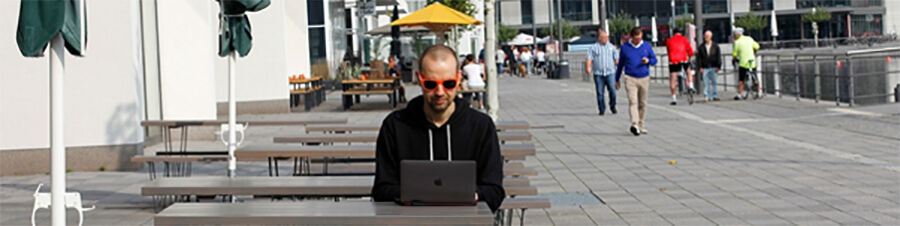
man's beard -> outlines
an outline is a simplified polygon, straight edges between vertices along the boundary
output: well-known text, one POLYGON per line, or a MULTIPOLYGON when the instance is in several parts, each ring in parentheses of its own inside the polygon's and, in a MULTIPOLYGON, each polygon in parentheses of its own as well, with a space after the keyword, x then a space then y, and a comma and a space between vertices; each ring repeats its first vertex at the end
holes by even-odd
MULTIPOLYGON (((435 113, 443 113, 447 110, 449 109, 450 105, 454 101, 450 98, 446 98, 449 100, 443 104, 438 104, 434 102, 436 101, 429 101, 426 103, 430 110, 434 112, 435 113)), ((436 97, 435 100, 437 99, 436 97)))

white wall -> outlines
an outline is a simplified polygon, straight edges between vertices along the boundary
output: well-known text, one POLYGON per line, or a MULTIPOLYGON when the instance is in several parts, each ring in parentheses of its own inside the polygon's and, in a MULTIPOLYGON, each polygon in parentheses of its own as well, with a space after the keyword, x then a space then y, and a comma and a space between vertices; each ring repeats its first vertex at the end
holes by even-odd
POLYGON ((884 26, 883 30, 885 34, 890 34, 900 32, 900 13, 895 9, 900 9, 900 1, 892 0, 885 0, 884 5, 886 12, 883 17, 884 21, 884 26))
POLYGON ((501 5, 500 15, 501 17, 501 21, 503 25, 519 25, 522 23, 521 12, 521 7, 520 9, 521 1, 501 1, 500 5, 501 5))
POLYGON ((791 10, 796 9, 796 0, 774 0, 773 2, 775 11, 776 10, 791 10))
MULTIPOLYGON (((550 10, 552 9, 551 2, 549 1, 534 1, 535 7, 535 14, 536 16, 535 21, 539 24, 545 24, 549 23, 550 17, 549 19, 550 10)), ((553 4, 557 3, 553 0, 553 4)))
POLYGON ((745 13, 750 11, 750 0, 734 0, 730 2, 734 13, 745 13))
MULTIPOLYGON (((305 12, 307 12, 307 1, 285 1, 285 6, 283 10, 285 20, 284 27, 285 61, 285 66, 287 74, 303 73, 309 76, 310 72, 310 67, 308 29, 308 18, 305 12)), ((285 74, 281 79, 287 79, 285 74)))
POLYGON ((218 13, 218 7, 214 1, 157 1, 159 48, 161 86, 163 109, 163 119, 171 120, 186 119, 184 120, 215 119, 216 115, 216 98, 214 61, 217 57, 217 39, 216 35, 218 20, 214 20, 214 13, 218 13))
MULTIPOLYGON (((139 48, 135 48, 135 29, 139 29, 137 21, 136 1, 104 0, 94 0, 87 6, 88 40, 85 57, 76 57, 65 54, 65 133, 67 146, 91 146, 143 143, 143 135, 139 124, 142 107, 139 101, 142 71, 135 65, 140 56, 139 48)), ((48 57, 26 58, 19 53, 15 38, 20 1, 0 1, 0 35, 0 58, 0 124, 0 150, 11 150, 49 147, 49 61, 48 57)))

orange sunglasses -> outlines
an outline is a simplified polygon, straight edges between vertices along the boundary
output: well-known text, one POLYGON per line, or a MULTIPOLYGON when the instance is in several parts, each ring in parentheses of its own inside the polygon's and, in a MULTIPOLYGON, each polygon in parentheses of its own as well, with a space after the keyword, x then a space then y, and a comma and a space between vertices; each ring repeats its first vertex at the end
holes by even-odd
POLYGON ((440 84, 446 90, 452 90, 456 89, 459 84, 460 77, 458 76, 457 76, 453 79, 438 80, 434 79, 424 79, 421 75, 420 77, 420 81, 422 86, 426 91, 430 91, 435 90, 440 84))

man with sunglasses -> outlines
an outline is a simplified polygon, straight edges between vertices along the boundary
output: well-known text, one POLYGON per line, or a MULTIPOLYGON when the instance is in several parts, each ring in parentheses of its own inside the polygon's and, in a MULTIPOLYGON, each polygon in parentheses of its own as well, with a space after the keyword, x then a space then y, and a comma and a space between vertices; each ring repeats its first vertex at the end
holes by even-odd
POLYGON ((474 160, 476 164, 476 200, 486 202, 493 212, 497 210, 505 196, 505 192, 502 186, 502 162, 496 128, 491 118, 485 114, 470 108, 467 101, 456 96, 462 73, 459 69, 455 51, 446 46, 442 45, 435 45, 425 49, 419 60, 419 71, 415 72, 419 79, 423 94, 409 101, 407 107, 389 114, 383 121, 376 143, 376 172, 372 194, 374 201, 397 201, 400 195, 400 161, 405 159, 416 160, 474 160))

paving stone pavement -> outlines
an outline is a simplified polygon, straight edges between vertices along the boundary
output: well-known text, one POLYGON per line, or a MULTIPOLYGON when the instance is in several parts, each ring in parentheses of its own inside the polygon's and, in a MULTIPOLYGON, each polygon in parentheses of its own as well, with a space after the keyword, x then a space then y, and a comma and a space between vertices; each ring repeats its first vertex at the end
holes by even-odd
MULTIPOLYGON (((743 225, 747 224, 850 225, 900 225, 900 105, 894 104, 848 108, 785 97, 768 96, 762 100, 712 102, 669 106, 668 84, 652 82, 646 124, 649 134, 636 137, 629 133, 628 103, 624 90, 619 91, 618 106, 619 114, 598 116, 592 84, 575 80, 548 80, 536 77, 520 78, 501 77, 500 82, 501 120, 525 120, 535 127, 531 130, 538 153, 524 163, 539 170, 539 175, 530 178, 543 197, 566 197, 550 209, 525 211, 527 225, 743 225), (573 202, 569 195, 586 193, 598 197, 602 202, 573 202)), ((153 210, 150 198, 140 196, 140 187, 148 182, 147 170, 134 172, 72 172, 67 175, 69 191, 80 191, 87 205, 97 205, 98 209, 85 214, 85 225, 152 225, 153 210)), ((310 112, 273 115, 242 115, 242 119, 289 119, 348 118, 350 123, 379 123, 389 111, 384 96, 370 96, 348 113, 340 111, 340 94, 329 93, 327 102, 310 112)), ((31 196, 37 183, 50 184, 48 175, 0 177, 0 225, 28 225, 33 201, 31 196)), ((302 127, 255 127, 250 125, 246 143, 267 142, 276 134, 301 133, 302 127)), ((226 163, 194 163, 193 175, 226 175, 226 163)), ((238 176, 264 176, 268 175, 266 163, 242 163, 238 165, 238 176)), ((188 148, 200 150, 222 149, 221 143, 213 141, 191 141, 188 148)), ((42 210, 37 213, 38 224, 49 224, 49 210, 42 210)), ((71 210, 67 212, 69 224, 77 223, 77 214, 71 210)), ((409 98, 421 92, 414 85, 407 88, 409 98)), ((162 148, 157 144, 144 150, 149 153, 162 148)), ((291 165, 282 164, 280 170, 289 173, 291 165)), ((721 93, 721 97, 730 97, 734 93, 721 93)))

